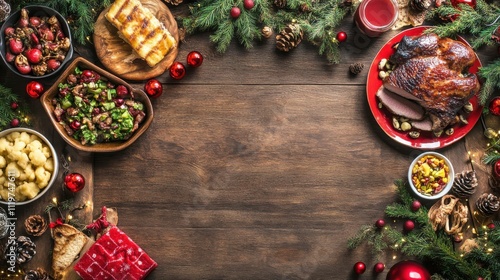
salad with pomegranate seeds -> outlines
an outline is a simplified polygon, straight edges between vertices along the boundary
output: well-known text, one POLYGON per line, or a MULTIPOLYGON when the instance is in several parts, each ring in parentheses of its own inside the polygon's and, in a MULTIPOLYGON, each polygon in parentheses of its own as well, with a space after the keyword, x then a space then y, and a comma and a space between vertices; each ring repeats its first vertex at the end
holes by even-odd
POLYGON ((126 140, 137 130, 144 119, 146 115, 143 103, 134 99, 133 92, 123 85, 116 85, 108 81, 93 70, 82 70, 77 67, 72 74, 68 75, 65 83, 58 84, 58 94, 52 101, 55 108, 54 113, 57 120, 64 128, 68 134, 79 141, 84 145, 92 145, 98 143, 126 140))

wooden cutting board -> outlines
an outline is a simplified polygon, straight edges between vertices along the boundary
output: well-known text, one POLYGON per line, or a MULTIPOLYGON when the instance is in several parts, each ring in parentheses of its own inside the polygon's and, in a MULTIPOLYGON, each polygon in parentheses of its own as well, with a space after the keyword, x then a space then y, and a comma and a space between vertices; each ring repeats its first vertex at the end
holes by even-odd
MULTIPOLYGON (((118 30, 104 17, 110 8, 108 6, 99 16, 95 24, 93 40, 98 58, 105 67, 116 75, 124 79, 131 80, 146 80, 163 74, 171 65, 176 59, 178 52, 177 46, 172 49, 163 60, 153 67, 151 67, 143 60, 139 58, 131 60, 133 56, 133 49, 122 39, 118 36, 118 30)), ((141 0, 142 5, 150 10, 165 26, 176 40, 179 43, 179 34, 177 24, 174 17, 166 5, 159 0, 141 0)))

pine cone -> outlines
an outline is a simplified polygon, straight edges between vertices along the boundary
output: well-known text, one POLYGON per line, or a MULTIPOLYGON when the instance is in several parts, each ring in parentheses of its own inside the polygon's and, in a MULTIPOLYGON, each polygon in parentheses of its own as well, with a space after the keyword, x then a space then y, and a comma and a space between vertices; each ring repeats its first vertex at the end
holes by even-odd
POLYGON ((27 272, 26 273, 23 279, 24 280, 53 280, 53 279, 45 270, 41 268, 37 268, 36 270, 30 270, 27 272))
POLYGON ((464 171, 460 173, 458 173, 455 177, 455 179, 454 184, 452 188, 452 192, 458 197, 463 198, 467 198, 474 194, 477 186, 478 184, 475 171, 464 171))
POLYGON ((45 219, 39 215, 31 215, 26 219, 24 223, 26 232, 31 235, 36 236, 41 236, 46 230, 48 225, 45 219))
POLYGON ((425 11, 429 9, 432 4, 432 0, 410 0, 409 3, 410 10, 415 13, 420 13, 425 11))
POLYGON ((287 3, 287 1, 285 0, 274 0, 274 4, 276 7, 281 9, 286 7, 287 3))
POLYGON ((167 4, 178 5, 182 3, 184 1, 182 0, 164 0, 167 4))
POLYGON ((11 11, 11 7, 8 3, 3 0, 0 0, 0 22, 5 21, 10 15, 11 11))
POLYGON ((300 27, 299 25, 295 24, 292 23, 285 27, 276 37, 276 47, 280 50, 286 52, 287 52, 293 49, 302 41, 303 37, 303 31, 300 27))
POLYGON ((16 256, 16 264, 22 264, 31 260, 36 253, 36 245, 29 237, 23 236, 18 236, 16 240, 13 244, 9 244, 6 246, 4 255, 6 256, 12 253, 12 248, 13 246, 13 251, 16 256))
POLYGON ((356 75, 360 73, 363 69, 364 68, 364 64, 360 63, 354 63, 349 66, 349 70, 352 74, 356 75))
POLYGON ((268 26, 264 26, 261 30, 261 33, 263 37, 267 39, 271 37, 273 33, 273 32, 272 28, 268 26))
POLYGON ((476 202, 476 207, 479 213, 487 217, 491 216, 500 210, 500 201, 498 197, 492 194, 485 193, 480 196, 476 202))

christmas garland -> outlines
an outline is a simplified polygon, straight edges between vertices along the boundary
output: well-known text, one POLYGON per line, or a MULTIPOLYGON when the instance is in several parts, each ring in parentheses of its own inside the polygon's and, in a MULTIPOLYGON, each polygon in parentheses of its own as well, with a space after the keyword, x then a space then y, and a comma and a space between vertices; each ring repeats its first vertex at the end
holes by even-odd
POLYGON ((20 102, 18 95, 13 93, 12 90, 0 84, 0 130, 2 130, 11 127, 16 127, 22 125, 29 125, 29 119, 27 116, 28 110, 28 106, 25 104, 20 102))
POLYGON ((204 0, 196 2, 190 6, 191 15, 183 19, 182 23, 188 35, 195 32, 214 31, 209 40, 215 43, 218 52, 225 52, 230 44, 235 39, 246 48, 251 48, 254 41, 266 37, 270 37, 274 31, 279 33, 277 47, 287 45, 281 50, 288 51, 297 46, 303 38, 318 47, 320 55, 325 55, 329 62, 337 63, 340 61, 339 42, 345 39, 345 36, 336 36, 343 33, 335 31, 351 8, 350 1, 335 0, 325 1, 303 0, 276 0, 272 3, 268 0, 237 1, 233 0, 204 0))
POLYGON ((408 191, 409 187, 407 181, 399 180, 395 182, 400 201, 386 207, 385 213, 388 218, 393 219, 410 221, 414 222, 414 227, 403 231, 396 227, 387 226, 377 222, 377 225, 368 225, 362 226, 355 236, 348 240, 348 247, 353 250, 365 242, 371 247, 374 257, 379 259, 385 250, 391 249, 408 257, 415 258, 424 263, 430 263, 436 272, 431 278, 436 279, 480 279, 500 279, 500 223, 496 222, 478 229, 477 237, 469 240, 468 244, 474 244, 469 251, 460 252, 453 249, 453 240, 441 230, 434 231, 428 219, 428 209, 422 205, 417 209, 413 206, 415 201, 408 191))

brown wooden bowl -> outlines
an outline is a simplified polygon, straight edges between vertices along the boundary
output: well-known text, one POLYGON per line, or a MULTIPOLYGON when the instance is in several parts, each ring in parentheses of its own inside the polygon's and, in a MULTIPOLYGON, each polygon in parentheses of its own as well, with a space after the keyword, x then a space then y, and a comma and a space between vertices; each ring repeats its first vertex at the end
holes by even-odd
POLYGON ((89 152, 114 152, 124 149, 136 141, 148 128, 152 122, 153 118, 153 108, 150 99, 144 91, 133 88, 123 80, 116 76, 104 70, 87 60, 81 57, 78 57, 71 63, 54 83, 44 94, 41 99, 42 104, 56 130, 67 143, 78 150, 89 152), (97 143, 92 145, 84 145, 79 141, 68 135, 64 128, 57 120, 53 112, 54 112, 55 107, 52 102, 58 93, 58 85, 65 82, 69 74, 73 73, 76 67, 82 70, 92 70, 98 73, 116 85, 123 85, 127 87, 129 91, 134 93, 134 99, 140 101, 144 104, 146 116, 140 126, 132 135, 129 139, 122 141, 117 141, 101 143, 97 143))

